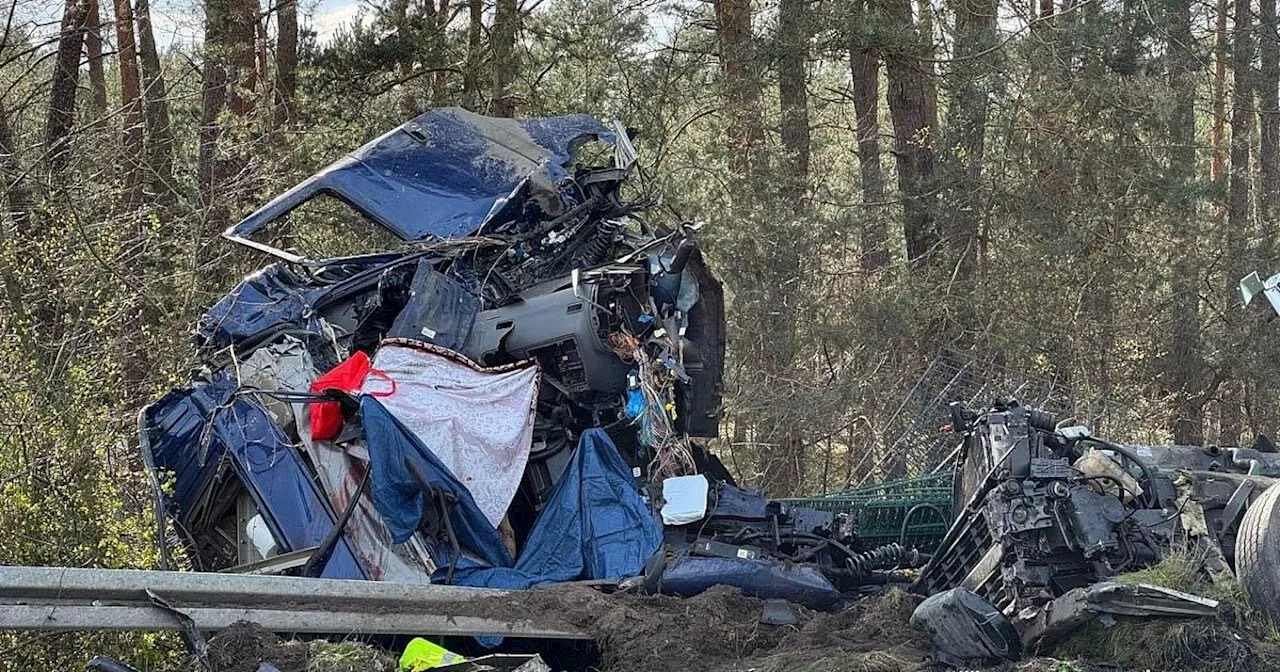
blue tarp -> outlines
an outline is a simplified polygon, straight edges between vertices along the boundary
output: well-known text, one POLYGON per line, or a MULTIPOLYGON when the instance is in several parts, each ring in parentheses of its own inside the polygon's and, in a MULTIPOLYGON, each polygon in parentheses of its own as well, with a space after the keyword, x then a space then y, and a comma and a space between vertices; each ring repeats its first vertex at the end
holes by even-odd
POLYGON ((276 198, 229 230, 227 234, 246 238, 318 194, 329 194, 340 198, 403 239, 446 238, 469 235, 484 225, 489 232, 555 215, 573 203, 574 194, 557 192, 576 142, 587 136, 612 143, 612 135, 604 125, 588 115, 516 120, 484 117, 456 108, 431 110, 365 145, 276 198))
MULTIPOLYGON (((660 548, 662 528, 638 493, 629 468, 606 433, 598 428, 586 431, 547 505, 542 510, 517 561, 512 563, 493 527, 484 518, 468 492, 412 433, 408 431, 372 397, 361 398, 366 440, 373 465, 374 502, 397 542, 414 532, 422 515, 422 500, 415 480, 404 464, 406 458, 414 461, 432 484, 454 494, 457 500, 450 516, 462 549, 486 562, 488 566, 462 558, 457 564, 454 580, 456 584, 517 589, 545 583, 587 579, 619 579, 640 574, 646 560, 660 548)), ((450 558, 438 558, 440 576, 446 573, 450 558)))
MULTIPOLYGON (((237 381, 225 376, 212 381, 173 391, 146 410, 145 426, 151 458, 157 470, 174 472, 176 482, 172 495, 166 498, 171 509, 185 525, 191 509, 203 495, 220 461, 227 458, 282 550, 288 552, 319 545, 333 527, 335 519, 292 445, 264 408, 254 397, 237 393, 237 381)), ((325 578, 362 579, 368 578, 344 538, 339 540, 321 574, 325 578)))
POLYGON ((431 485, 452 496, 456 503, 450 507, 452 525, 461 547, 493 566, 511 566, 512 560, 496 531, 477 506, 470 492, 423 443, 371 395, 361 396, 361 413, 372 472, 371 492, 374 503, 395 543, 405 543, 417 529, 424 513, 424 499, 418 482, 406 465, 406 461, 412 461, 431 485))

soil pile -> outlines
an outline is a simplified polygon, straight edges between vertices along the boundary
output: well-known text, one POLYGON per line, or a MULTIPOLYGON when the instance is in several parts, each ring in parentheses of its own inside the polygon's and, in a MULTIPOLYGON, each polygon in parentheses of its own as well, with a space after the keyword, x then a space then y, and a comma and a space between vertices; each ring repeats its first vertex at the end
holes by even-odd
POLYGON ((208 641, 207 652, 215 672, 258 672, 262 663, 268 663, 281 672, 391 672, 397 668, 395 662, 388 654, 368 645, 352 641, 332 642, 321 640, 306 642, 295 640, 283 641, 273 633, 256 624, 242 621, 219 633, 208 641))
POLYGON ((242 621, 233 624, 210 639, 207 648, 207 654, 216 672, 257 672, 261 663, 268 662, 282 672, 306 672, 308 659, 306 643, 298 641, 282 642, 276 635, 257 624, 242 621))
POLYGON ((817 612, 793 606, 798 622, 788 627, 760 623, 764 601, 743 595, 738 588, 718 586, 690 599, 658 595, 603 594, 586 588, 570 587, 528 591, 501 600, 501 611, 483 602, 468 606, 470 614, 502 618, 516 612, 546 623, 557 622, 592 635, 601 649, 601 668, 613 672, 687 672, 699 669, 714 672, 787 670, 904 672, 918 669, 930 648, 927 636, 909 627, 908 620, 918 600, 898 590, 865 599, 838 613, 817 612))

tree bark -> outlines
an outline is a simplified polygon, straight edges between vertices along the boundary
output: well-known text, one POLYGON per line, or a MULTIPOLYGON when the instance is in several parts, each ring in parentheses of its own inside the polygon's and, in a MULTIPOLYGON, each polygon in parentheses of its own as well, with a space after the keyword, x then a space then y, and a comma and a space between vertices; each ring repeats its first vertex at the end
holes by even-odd
POLYGON ((968 278, 974 268, 978 250, 977 239, 980 214, 981 167, 985 149, 985 136, 988 114, 989 80, 993 72, 997 6, 995 0, 954 0, 955 57, 950 73, 951 87, 950 112, 946 146, 951 153, 949 157, 950 214, 946 236, 956 260, 957 277, 968 278))
POLYGON ((219 144, 223 131, 219 117, 225 109, 240 117, 247 116, 253 109, 252 91, 256 83, 254 41, 257 12, 257 0, 207 0, 205 23, 205 57, 202 72, 201 126, 199 136, 198 177, 205 205, 214 203, 218 190, 227 179, 228 168, 238 162, 235 158, 219 159, 219 144))
POLYGON ((727 137, 730 154, 731 178, 739 183, 731 189, 742 214, 751 207, 748 202, 751 190, 746 185, 758 185, 763 176, 761 168, 764 133, 760 103, 761 94, 760 83, 752 69, 755 58, 755 50, 751 27, 751 9, 749 0, 714 0, 721 66, 724 79, 726 107, 729 118, 727 137))
POLYGON ((205 51, 202 72, 202 90, 197 172, 200 189, 205 205, 210 205, 215 199, 215 185, 221 181, 221 172, 217 155, 218 141, 221 131, 219 116, 226 107, 228 75, 224 62, 226 56, 227 32, 231 16, 231 0, 206 0, 205 37, 205 51))
POLYGON ((1261 227, 1262 249, 1258 258, 1271 259, 1274 255, 1280 215, 1280 40, 1277 36, 1276 0, 1259 0, 1260 29, 1260 69, 1256 83, 1258 99, 1260 131, 1258 201, 1258 216, 1261 227))
MULTIPOLYGON (((442 66, 446 65, 447 43, 448 36, 447 32, 451 9, 450 0, 440 0, 440 5, 436 11, 433 38, 433 46, 434 54, 433 65, 439 69, 432 78, 432 103, 439 106, 447 101, 447 73, 442 66)), ((433 4, 433 0, 424 0, 428 5, 433 4)))
POLYGON ((1212 110, 1210 180, 1216 183, 1221 181, 1225 172, 1224 152, 1226 119, 1226 72, 1227 50, 1227 0, 1217 0, 1215 22, 1214 75, 1212 91, 1212 110))
POLYGON ((143 112, 148 141, 148 155, 155 191, 161 195, 176 192, 172 185, 174 141, 168 106, 167 87, 159 61, 151 18, 149 0, 136 0, 135 15, 137 26, 138 48, 142 79, 144 106, 143 112))
POLYGON ((779 8, 778 83, 781 120, 781 141, 787 160, 787 172, 781 176, 781 196, 786 200, 798 203, 803 200, 808 183, 811 154, 811 134, 809 121, 807 87, 807 67, 811 26, 805 0, 782 0, 779 8))
POLYGON ((237 117, 246 117, 252 113, 255 106, 255 93, 258 81, 258 71, 256 66, 255 39, 258 22, 259 5, 257 0, 230 0, 231 18, 226 35, 227 70, 230 89, 228 96, 228 106, 237 117))
POLYGON ((46 118, 44 138, 47 155, 47 166, 55 181, 60 181, 68 165, 70 156, 70 134, 74 124, 81 52, 83 47, 88 6, 87 0, 67 0, 62 19, 57 51, 50 86, 50 100, 46 118))
MULTIPOLYGON (((19 239, 27 238, 37 235, 31 226, 32 212, 32 197, 17 155, 17 148, 9 117, 9 112, 0 97, 0 171, 7 200, 7 212, 12 223, 14 236, 19 239)), ((24 274, 6 265, 3 269, 3 282, 11 319, 9 323, 19 336, 21 345, 26 352, 39 352, 32 334, 38 326, 31 323, 32 318, 27 307, 21 279, 24 274)), ((38 274, 43 277, 45 270, 39 255, 33 261, 38 274)), ((5 239, 6 228, 0 222, 0 245, 8 245, 5 239)))
POLYGON ((482 34, 483 30, 483 0, 468 0, 469 19, 468 30, 468 48, 466 65, 463 78, 463 104, 465 108, 474 111, 479 111, 481 107, 480 86, 480 71, 483 60, 482 34))
POLYGON ((1196 252, 1201 244, 1195 197, 1191 189, 1195 176, 1195 132, 1196 58, 1191 26, 1191 0, 1167 0, 1167 37, 1166 48, 1169 55, 1169 85, 1175 96, 1168 127, 1170 184, 1167 199, 1170 229, 1176 252, 1170 268, 1172 296, 1170 303, 1171 344, 1164 365, 1171 396, 1170 429, 1175 443, 1197 445, 1203 443, 1203 365, 1200 351, 1199 306, 1196 252))
POLYGON ((921 85, 924 90, 923 105, 925 126, 933 137, 938 137, 939 126, 937 82, 935 35, 934 12, 933 0, 916 0, 916 9, 918 20, 919 50, 920 57, 917 66, 922 74, 921 85))
POLYGON ((296 0, 282 0, 277 9, 278 28, 276 57, 275 126, 280 127, 289 126, 294 116, 293 111, 296 92, 296 77, 298 62, 298 20, 296 0))
POLYGON ((114 0, 116 30, 122 95, 123 143, 123 154, 125 177, 125 202, 131 204, 136 203, 140 197, 141 177, 145 164, 143 143, 144 139, 139 72, 131 0, 114 0))
POLYGON ((518 65, 515 56, 515 42, 519 19, 519 7, 518 0, 496 0, 496 6, 490 40, 491 40, 493 84, 491 111, 494 116, 505 117, 513 116, 515 109, 515 102, 511 88, 516 76, 518 65))
POLYGON ((883 53, 888 75, 887 97, 894 131, 894 151, 899 187, 904 203, 904 230, 908 261, 919 261, 932 250, 938 240, 929 193, 934 172, 933 129, 929 124, 930 103, 920 58, 923 51, 921 36, 912 21, 910 0, 885 0, 885 20, 906 37, 902 42, 887 47, 883 53))
POLYGON ((102 39, 101 31, 102 25, 100 8, 98 0, 88 0, 86 23, 85 46, 91 94, 90 100, 92 113, 95 119, 99 119, 105 115, 108 104, 106 84, 103 62, 102 39))
POLYGON ((1255 113, 1253 98, 1254 89, 1252 71, 1253 52, 1250 0, 1234 0, 1234 25, 1231 55, 1234 83, 1232 101, 1230 148, 1230 176, 1226 227, 1228 256, 1236 258, 1244 252, 1241 243, 1249 229, 1250 183, 1250 141, 1253 131, 1253 121, 1255 113))
MULTIPOLYGON (((856 43, 867 41, 859 37, 850 48, 850 56, 853 102, 856 122, 860 184, 863 205, 867 209, 863 221, 860 244, 861 250, 860 265, 864 272, 871 273, 889 264, 890 256, 887 222, 881 210, 884 199, 884 185, 880 152, 879 95, 880 85, 878 53, 868 45, 856 43)), ((870 25, 874 18, 865 0, 855 0, 855 28, 870 25)))

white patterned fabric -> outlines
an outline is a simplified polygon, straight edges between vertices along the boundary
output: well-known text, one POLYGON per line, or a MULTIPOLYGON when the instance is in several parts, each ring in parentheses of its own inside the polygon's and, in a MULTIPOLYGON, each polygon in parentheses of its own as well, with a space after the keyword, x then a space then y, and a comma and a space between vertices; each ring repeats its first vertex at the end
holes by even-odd
POLYGON ((393 393, 383 396, 392 386, 378 376, 367 376, 362 392, 379 395, 378 401, 446 465, 453 475, 468 488, 480 510, 495 528, 501 523, 522 479, 531 448, 538 381, 538 368, 532 363, 493 369, 483 369, 455 353, 412 341, 393 340, 384 342, 375 355, 373 365, 395 383, 393 393))

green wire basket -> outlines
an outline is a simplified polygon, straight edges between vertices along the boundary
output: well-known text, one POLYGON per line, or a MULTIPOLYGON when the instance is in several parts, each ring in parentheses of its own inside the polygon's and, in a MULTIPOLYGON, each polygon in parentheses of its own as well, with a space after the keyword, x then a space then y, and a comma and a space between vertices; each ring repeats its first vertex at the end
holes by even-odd
POLYGON ((782 500, 798 506, 851 515, 855 523, 857 533, 867 548, 895 542, 918 548, 926 553, 932 551, 945 535, 951 519, 953 470, 920 476, 900 478, 820 495, 782 500))

